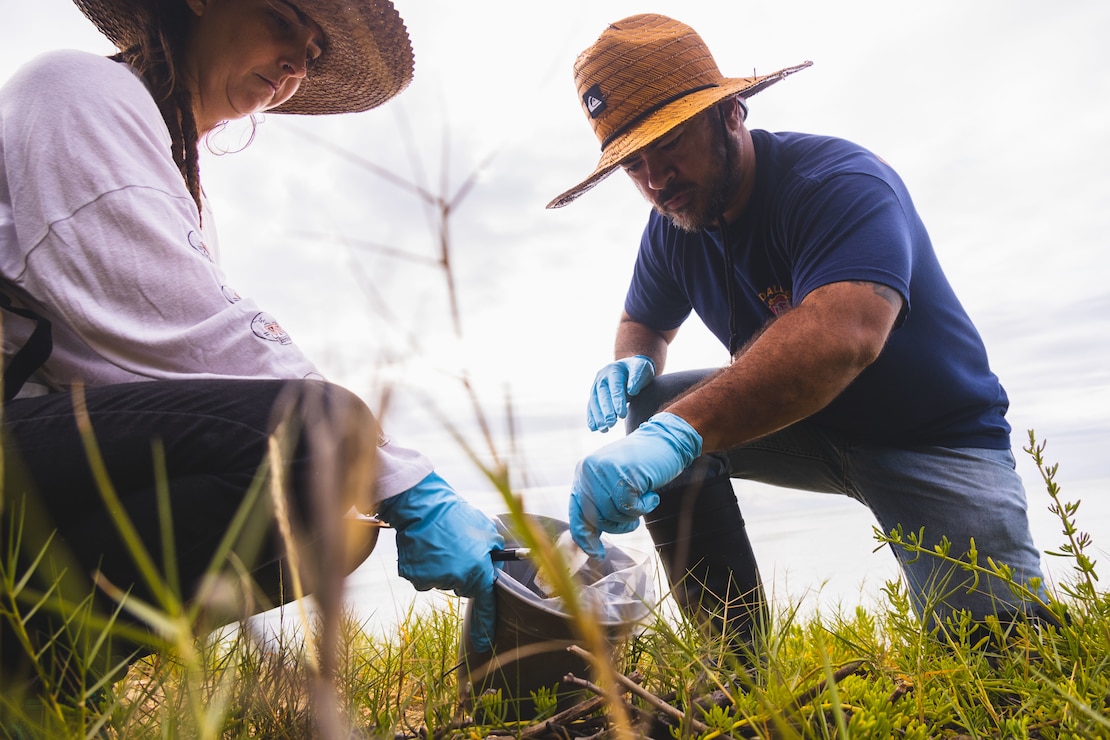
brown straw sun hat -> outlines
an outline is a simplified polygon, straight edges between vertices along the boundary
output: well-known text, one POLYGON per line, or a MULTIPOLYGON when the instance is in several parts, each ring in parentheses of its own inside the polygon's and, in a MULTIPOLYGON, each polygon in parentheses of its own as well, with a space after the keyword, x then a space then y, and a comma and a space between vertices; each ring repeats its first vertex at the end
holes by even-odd
MULTIPOLYGON (((402 91, 412 80, 414 63, 412 47, 403 21, 389 0, 295 0, 292 4, 318 24, 325 34, 325 49, 295 95, 272 112, 296 114, 331 114, 364 111, 382 104, 402 91)), ((149 14, 148 9, 153 3, 167 0, 74 0, 76 4, 107 38, 122 50, 137 44, 142 36, 149 14)))
POLYGON ((791 74, 811 65, 809 61, 767 75, 736 78, 723 77, 703 40, 691 27, 662 15, 642 13, 610 24, 594 44, 580 54, 574 65, 575 82, 584 111, 601 145, 602 155, 593 173, 582 182, 552 200, 546 208, 556 208, 566 205, 607 177, 625 159, 653 143, 675 127, 731 95, 747 98, 791 74))

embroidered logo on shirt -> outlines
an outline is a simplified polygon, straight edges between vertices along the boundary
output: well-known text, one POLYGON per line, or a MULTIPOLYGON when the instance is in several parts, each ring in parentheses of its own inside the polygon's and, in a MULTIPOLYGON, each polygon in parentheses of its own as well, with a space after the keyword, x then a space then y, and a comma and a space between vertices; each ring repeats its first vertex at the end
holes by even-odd
POLYGON ((187 236, 188 242, 193 249, 210 261, 212 261, 212 257, 201 235, 195 231, 189 231, 187 236))
POLYGON ((769 309, 776 317, 780 316, 788 311, 792 308, 792 295, 791 291, 780 286, 774 285, 759 294, 760 300, 767 305, 769 309))
POLYGON ((275 319, 267 314, 263 312, 255 315, 251 323, 251 328, 255 335, 265 340, 276 342, 283 345, 290 344, 292 340, 285 331, 275 319))
POLYGON ((595 83, 583 96, 583 101, 591 118, 596 118, 606 109, 606 97, 602 93, 599 85, 595 83))
POLYGON ((221 286, 221 291, 225 298, 230 303, 238 303, 241 299, 240 295, 228 285, 221 286))

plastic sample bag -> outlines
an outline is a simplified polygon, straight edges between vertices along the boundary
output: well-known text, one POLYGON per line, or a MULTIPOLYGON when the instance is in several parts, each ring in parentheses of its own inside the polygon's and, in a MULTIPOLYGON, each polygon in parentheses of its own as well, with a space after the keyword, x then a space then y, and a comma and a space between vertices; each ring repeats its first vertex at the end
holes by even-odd
MULTIPOLYGON (((565 650, 570 644, 584 645, 563 601, 548 584, 530 559, 505 562, 496 582, 497 620, 491 653, 474 652, 467 640, 470 610, 465 614, 461 646, 460 698, 465 706, 476 712, 481 694, 501 692, 500 705, 506 720, 531 719, 536 715, 532 694, 544 688, 552 689, 560 710, 582 698, 580 687, 564 685, 563 678, 567 673, 592 680, 586 661, 565 650)), ((595 617, 611 649, 632 633, 651 613, 655 604, 655 560, 648 554, 621 548, 606 540, 606 556, 602 561, 574 557, 579 552, 567 535, 568 523, 531 514, 530 519, 542 529, 568 560, 579 587, 578 598, 585 611, 595 617)), ((506 514, 494 519, 506 542, 506 548, 520 547, 506 514)))

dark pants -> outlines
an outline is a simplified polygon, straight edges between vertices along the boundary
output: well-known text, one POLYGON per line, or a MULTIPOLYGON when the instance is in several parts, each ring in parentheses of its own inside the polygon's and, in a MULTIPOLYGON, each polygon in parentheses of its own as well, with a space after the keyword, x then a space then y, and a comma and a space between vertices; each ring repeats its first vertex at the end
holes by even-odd
MULTIPOLYGON (((728 473, 711 458, 704 455, 671 483, 657 491, 660 496, 660 505, 644 518, 677 602, 687 616, 712 636, 723 636, 741 662, 750 663, 757 659, 764 629, 769 623, 769 609, 754 554, 728 473)), ((688 384, 668 382, 676 376, 664 375, 631 400, 626 429, 631 432, 686 388, 688 384)))
MULTIPOLYGON (((146 382, 86 389, 84 399, 90 435, 83 440, 71 392, 11 401, 3 408, 3 529, 0 533, 0 554, 8 571, 16 563, 21 573, 44 551, 31 584, 39 592, 58 582, 61 596, 72 604, 95 593, 98 610, 108 614, 117 604, 112 587, 158 605, 160 597, 120 533, 117 520, 123 514, 137 533, 159 576, 180 601, 191 602, 216 574, 230 575, 235 584, 251 583, 250 589, 236 587, 231 607, 223 600, 211 628, 292 599, 286 540, 278 535, 274 514, 285 509, 307 591, 328 586, 321 573, 345 575, 370 553, 376 529, 345 527, 343 515, 353 504, 368 506, 377 428, 372 414, 361 400, 337 386, 315 381, 243 380, 185 380, 146 382), (277 488, 270 467, 273 441, 281 451, 277 488), (101 480, 85 446, 91 439, 103 464, 101 480), (230 539, 230 555, 219 556, 231 524, 239 517, 242 523, 230 539), (120 505, 112 512, 102 492, 109 484, 120 505)), ((6 671, 22 653, 5 633, 0 651, 6 671)), ((34 623, 40 631, 56 628, 59 616, 47 608, 34 623)), ((121 621, 136 621, 124 610, 121 621)))

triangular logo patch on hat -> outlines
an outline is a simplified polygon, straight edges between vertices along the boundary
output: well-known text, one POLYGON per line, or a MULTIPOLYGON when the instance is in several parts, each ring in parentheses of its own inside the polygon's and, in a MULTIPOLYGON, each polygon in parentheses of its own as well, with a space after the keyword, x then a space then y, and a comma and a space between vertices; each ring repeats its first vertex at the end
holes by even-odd
POLYGON ((595 84, 589 88, 583 96, 583 102, 589 114, 592 118, 596 118, 606 109, 606 98, 601 91, 599 84, 595 84))

